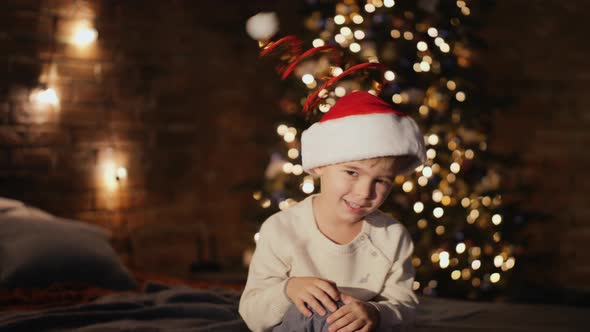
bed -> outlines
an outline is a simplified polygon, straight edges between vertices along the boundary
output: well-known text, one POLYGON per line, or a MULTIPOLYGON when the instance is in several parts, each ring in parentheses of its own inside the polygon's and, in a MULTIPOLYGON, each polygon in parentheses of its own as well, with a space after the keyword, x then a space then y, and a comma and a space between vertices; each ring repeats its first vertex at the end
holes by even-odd
MULTIPOLYGON (((103 331, 248 331, 238 313, 238 303, 243 283, 229 280, 184 280, 161 276, 149 275, 129 270, 123 266, 109 243, 109 234, 100 228, 77 221, 62 219, 17 201, 0 198, 0 331, 75 331, 80 332, 103 331)), ((414 330, 419 332, 434 331, 472 332, 481 331, 587 331, 590 321, 590 309, 561 306, 472 302, 437 298, 421 297, 414 330)))

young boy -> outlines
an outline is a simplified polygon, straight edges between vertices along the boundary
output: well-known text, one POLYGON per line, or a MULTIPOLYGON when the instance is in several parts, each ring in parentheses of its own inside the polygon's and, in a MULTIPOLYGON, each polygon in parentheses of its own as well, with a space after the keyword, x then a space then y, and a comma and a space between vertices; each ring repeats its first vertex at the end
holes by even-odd
POLYGON ((308 197, 294 206, 271 216, 262 225, 259 239, 250 267, 247 283, 241 298, 239 312, 252 331, 386 331, 399 330, 412 323, 417 299, 412 290, 414 274, 411 262, 413 247, 410 235, 402 224, 378 210, 390 192, 395 175, 409 173, 425 161, 423 136, 415 122, 409 117, 392 109, 388 103, 366 92, 358 91, 342 97, 321 119, 302 133, 302 152, 303 166, 306 171, 320 178, 321 192, 308 197))

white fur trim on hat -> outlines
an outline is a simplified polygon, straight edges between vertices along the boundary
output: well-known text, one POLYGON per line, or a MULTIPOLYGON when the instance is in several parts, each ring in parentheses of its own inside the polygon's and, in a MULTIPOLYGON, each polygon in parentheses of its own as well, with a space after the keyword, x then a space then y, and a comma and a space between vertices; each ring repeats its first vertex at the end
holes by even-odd
POLYGON ((407 155, 416 157, 405 169, 400 170, 400 174, 406 174, 425 162, 426 158, 424 144, 424 138, 415 121, 408 116, 402 116, 386 113, 374 113, 361 115, 352 115, 327 121, 315 123, 302 133, 301 141, 302 159, 302 165, 305 171, 309 172, 316 167, 339 163, 366 159, 378 157, 407 155))

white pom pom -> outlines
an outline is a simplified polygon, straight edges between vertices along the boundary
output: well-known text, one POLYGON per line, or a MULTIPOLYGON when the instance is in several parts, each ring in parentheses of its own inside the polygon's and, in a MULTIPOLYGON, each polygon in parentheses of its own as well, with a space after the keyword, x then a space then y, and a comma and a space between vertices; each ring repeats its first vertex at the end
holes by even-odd
POLYGON ((279 22, 276 13, 272 12, 261 12, 249 18, 246 23, 246 29, 248 34, 254 39, 259 41, 262 40, 267 40, 271 38, 278 30, 279 26, 279 22))

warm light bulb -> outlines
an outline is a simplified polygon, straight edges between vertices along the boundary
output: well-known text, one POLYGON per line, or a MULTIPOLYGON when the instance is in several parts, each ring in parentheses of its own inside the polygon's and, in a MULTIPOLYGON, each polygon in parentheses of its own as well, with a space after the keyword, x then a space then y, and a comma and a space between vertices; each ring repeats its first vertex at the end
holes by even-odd
POLYGON ((301 175, 303 172, 303 170, 302 165, 296 164, 298 165, 294 165, 292 171, 293 174, 299 176, 297 175, 301 175))
POLYGON ((97 30, 92 27, 89 22, 85 21, 81 21, 75 29, 75 31, 72 40, 73 43, 78 46, 83 47, 87 46, 92 43, 97 39, 98 35, 97 30))
POLYGON ((426 219, 421 219, 419 220, 418 220, 417 224, 420 229, 423 229, 427 227, 428 225, 428 223, 426 219))
POLYGON ((283 139, 284 137, 285 142, 289 143, 294 141, 295 139, 295 134, 292 132, 288 132, 284 135, 283 139))
POLYGON ((384 0, 383 3, 385 7, 390 8, 394 6, 395 5, 395 1, 393 0, 384 0))
POLYGON ((408 192, 412 191, 413 187, 413 183, 410 181, 406 181, 402 186, 402 188, 404 192, 408 192))
POLYGON ((395 73, 393 71, 387 70, 389 71, 386 71, 384 75, 385 79, 389 81, 393 81, 395 78, 395 73))
POLYGON ((497 267, 501 267, 504 262, 504 260, 502 256, 500 255, 496 255, 498 256, 495 256, 494 261, 494 265, 497 267))
POLYGON ((472 269, 474 270, 478 270, 481 266, 481 261, 479 260, 474 260, 471 265, 472 269))
POLYGON ((443 193, 439 190, 437 189, 432 192, 432 200, 435 202, 439 202, 441 201, 443 197, 443 193))
POLYGON ((293 164, 289 162, 285 162, 287 163, 284 163, 282 168, 284 173, 289 174, 292 172, 293 168, 293 164))
POLYGON ((315 188, 314 187, 314 183, 312 182, 304 182, 304 184, 302 186, 302 191, 307 194, 309 194, 313 192, 315 188))
POLYGON ((439 137, 435 134, 432 134, 428 136, 428 143, 431 145, 437 145, 439 141, 439 137))
POLYGON ((339 25, 344 24, 345 22, 345 17, 342 15, 336 15, 334 18, 334 22, 339 25))
POLYGON ((497 214, 494 214, 492 218, 492 221, 494 225, 498 225, 501 224, 502 220, 502 219, 501 215, 497 214))
POLYGON ((277 127, 277 133, 281 136, 285 135, 288 131, 288 127, 286 125, 282 124, 277 127))
POLYGON ((420 283, 418 281, 414 281, 412 287, 413 290, 416 291, 420 288, 420 283))
POLYGON ((337 43, 342 44, 346 42, 346 37, 341 34, 336 34, 334 37, 334 39, 337 43))
POLYGON ((460 171, 461 168, 459 163, 455 162, 453 162, 450 166, 451 173, 452 172, 456 174, 460 171))
POLYGON ((360 30, 356 30, 354 33, 354 37, 359 40, 361 40, 365 38, 365 34, 364 31, 360 30))
POLYGON ((424 204, 421 202, 416 202, 413 207, 415 212, 417 213, 421 213, 422 212, 424 208, 424 204))
POLYGON ((356 15, 353 16, 352 19, 355 24, 359 24, 363 23, 364 19, 361 15, 356 14, 356 15))
POLYGON ((124 167, 118 167, 116 171, 116 176, 118 180, 125 180, 127 177, 127 169, 124 167))
POLYGON ((292 148, 288 150, 288 154, 289 158, 294 159, 298 158, 299 154, 299 152, 296 148, 292 148))
POLYGON ((284 210, 288 208, 289 206, 289 202, 286 200, 284 200, 279 203, 279 208, 280 210, 284 210))
POLYGON ((436 156, 436 150, 431 148, 432 149, 427 150, 427 153, 426 154, 428 159, 432 159, 431 160, 435 158, 436 156))
POLYGON ((302 77, 302 79, 303 83, 307 85, 312 84, 315 80, 314 76, 310 74, 304 74, 302 77))
POLYGON ((466 97, 466 94, 464 92, 460 91, 458 92, 457 92, 455 97, 458 101, 462 102, 465 101, 466 97))
POLYGON ((312 45, 315 47, 320 47, 325 45, 325 42, 321 39, 318 38, 313 40, 312 45))
POLYGON ((331 70, 332 77, 333 76, 335 77, 343 73, 343 69, 339 67, 333 67, 331 70))
POLYGON ((36 90, 31 93, 30 98, 31 102, 35 104, 41 108, 50 107, 57 108, 60 103, 59 99, 55 90, 51 88, 48 88, 43 90, 36 90))
POLYGON ((106 160, 108 161, 104 161, 102 166, 103 168, 103 182, 105 186, 108 190, 115 190, 118 184, 116 174, 116 167, 115 163, 111 160, 106 160))
POLYGON ((490 277, 490 281, 493 283, 497 283, 500 279, 500 274, 498 273, 493 273, 490 277))
POLYGON ((427 185, 428 183, 428 178, 424 176, 420 176, 418 179, 418 184, 423 187, 427 185))
POLYGON ((50 88, 48 88, 40 93, 39 96, 39 102, 49 104, 53 106, 58 106, 59 104, 59 99, 54 89, 50 88))
POLYGON ((512 257, 511 257, 507 259, 505 263, 506 267, 509 269, 513 268, 515 264, 515 259, 512 257))
POLYGON ((471 201, 468 197, 464 197, 461 201, 461 205, 465 208, 469 207, 471 203, 471 201))
POLYGON ((462 254, 465 251, 466 247, 465 243, 461 243, 463 242, 457 244, 455 249, 458 254, 462 254))

